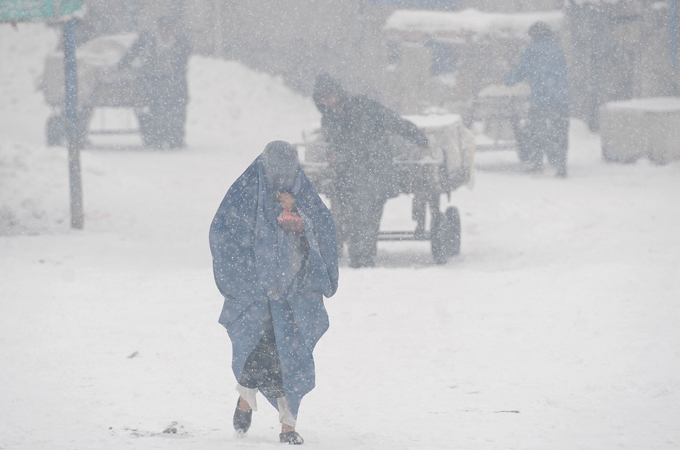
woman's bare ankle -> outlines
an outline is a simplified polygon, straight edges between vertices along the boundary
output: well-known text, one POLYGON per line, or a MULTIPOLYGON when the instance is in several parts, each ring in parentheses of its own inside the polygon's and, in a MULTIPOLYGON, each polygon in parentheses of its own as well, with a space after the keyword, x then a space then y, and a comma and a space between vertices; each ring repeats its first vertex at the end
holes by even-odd
POLYGON ((293 431, 295 431, 295 427, 285 424, 282 424, 281 431, 282 434, 287 433, 293 431))
POLYGON ((243 412, 250 412, 252 409, 246 400, 242 397, 240 397, 239 400, 239 410, 243 412))

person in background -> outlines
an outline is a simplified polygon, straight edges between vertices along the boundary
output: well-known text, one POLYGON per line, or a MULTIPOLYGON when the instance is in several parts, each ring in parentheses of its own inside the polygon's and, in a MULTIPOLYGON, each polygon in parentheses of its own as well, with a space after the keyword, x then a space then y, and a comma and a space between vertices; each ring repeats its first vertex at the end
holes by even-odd
POLYGON ((543 171, 543 155, 546 154, 550 163, 557 168, 556 176, 567 177, 567 159, 569 124, 569 91, 566 58, 556 36, 545 22, 536 22, 528 29, 531 42, 521 55, 519 64, 505 78, 505 85, 513 85, 527 79, 531 89, 531 102, 528 119, 529 145, 529 169, 533 171, 543 171))
POLYGON ((247 432, 251 423, 253 410, 257 410, 256 393, 260 392, 278 410, 281 424, 280 443, 303 444, 303 439, 295 430, 301 398, 315 387, 315 369, 312 350, 330 325, 322 298, 334 295, 338 284, 338 269, 336 231, 332 216, 309 182, 298 163, 296 150, 287 142, 275 141, 268 144, 262 153, 229 189, 212 222, 210 229, 210 241, 216 285, 225 299, 219 321, 227 330, 233 346, 232 368, 236 378, 239 397, 233 419, 234 428, 240 433, 247 432))
POLYGON ((122 70, 136 65, 135 61, 139 60, 138 102, 148 106, 148 111, 138 111, 138 118, 145 145, 160 149, 166 144, 171 148, 184 148, 186 109, 188 101, 187 66, 190 53, 190 46, 186 37, 176 31, 176 22, 172 17, 162 16, 157 20, 155 30, 151 32, 143 32, 120 61, 118 67, 122 70))
POLYGON ((322 114, 322 134, 328 146, 330 164, 334 173, 334 193, 337 206, 333 205, 342 240, 348 242, 349 266, 356 268, 373 266, 377 250, 377 241, 382 213, 386 200, 398 194, 392 160, 393 156, 388 140, 389 131, 422 146, 428 146, 428 140, 424 133, 413 124, 376 101, 364 95, 349 95, 339 83, 327 74, 321 74, 316 78, 313 95, 317 107, 322 114))

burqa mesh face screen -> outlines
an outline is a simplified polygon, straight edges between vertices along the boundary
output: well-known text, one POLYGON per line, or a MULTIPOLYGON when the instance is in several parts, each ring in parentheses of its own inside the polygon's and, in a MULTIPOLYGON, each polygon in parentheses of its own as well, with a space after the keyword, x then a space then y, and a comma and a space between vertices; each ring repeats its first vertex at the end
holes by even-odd
POLYGON ((293 187, 298 173, 298 163, 296 150, 289 144, 283 141, 274 141, 267 145, 263 153, 263 158, 267 187, 274 192, 292 192, 293 187))

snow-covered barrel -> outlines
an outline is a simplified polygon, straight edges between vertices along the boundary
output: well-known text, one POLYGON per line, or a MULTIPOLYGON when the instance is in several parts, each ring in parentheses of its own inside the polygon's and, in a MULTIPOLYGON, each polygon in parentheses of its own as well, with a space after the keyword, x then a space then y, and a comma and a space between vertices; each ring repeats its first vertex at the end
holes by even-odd
POLYGON ((604 158, 609 161, 624 162, 632 162, 641 157, 647 157, 658 164, 664 164, 674 160, 680 159, 680 98, 672 97, 658 97, 627 100, 607 103, 600 108, 600 125, 602 152, 604 158))

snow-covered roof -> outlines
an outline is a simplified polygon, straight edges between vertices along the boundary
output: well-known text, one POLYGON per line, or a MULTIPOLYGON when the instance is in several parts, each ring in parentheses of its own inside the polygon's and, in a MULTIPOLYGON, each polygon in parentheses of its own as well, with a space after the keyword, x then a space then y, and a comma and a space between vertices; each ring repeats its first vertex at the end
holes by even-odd
POLYGON ((532 91, 526 81, 512 86, 508 86, 501 84, 495 84, 484 87, 478 94, 478 96, 487 98, 492 97, 502 97, 523 96, 528 97, 532 91))
POLYGON ((605 3, 614 4, 619 3, 620 0, 571 0, 571 2, 577 5, 590 4, 598 4, 605 3))
MULTIPOLYGON (((85 42, 76 49, 79 62, 85 60, 89 65, 104 67, 111 67, 116 65, 122 58, 127 51, 133 44, 139 35, 135 33, 125 33, 127 34, 107 35, 103 35, 85 42)), ((53 58, 63 58, 63 50, 55 49, 49 56, 53 58)))
POLYGON ((467 9, 462 11, 454 12, 415 10, 396 10, 387 20, 383 30, 389 31, 414 32, 429 34, 463 33, 478 34, 494 34, 526 37, 529 27, 537 21, 544 21, 555 30, 559 30, 564 16, 561 10, 541 12, 519 13, 495 13, 483 12, 473 9, 467 9))
POLYGON ((641 98, 607 103, 603 106, 608 109, 626 109, 637 110, 643 112, 680 112, 680 98, 676 97, 652 97, 650 98, 641 98))

